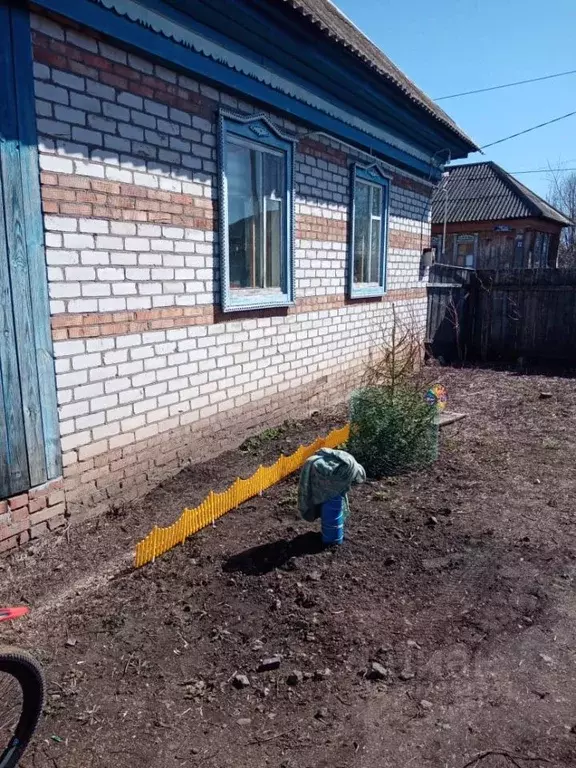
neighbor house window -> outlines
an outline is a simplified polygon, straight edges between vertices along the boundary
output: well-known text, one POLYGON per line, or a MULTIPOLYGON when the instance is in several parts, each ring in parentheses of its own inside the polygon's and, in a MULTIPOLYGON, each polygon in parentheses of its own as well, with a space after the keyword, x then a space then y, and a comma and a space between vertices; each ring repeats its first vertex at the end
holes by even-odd
POLYGON ((544 268, 548 266, 548 258, 550 235, 546 233, 537 232, 535 233, 533 249, 533 256, 531 266, 534 268, 544 268))
POLYGON ((473 268, 476 262, 477 244, 477 235, 457 235, 454 240, 454 263, 456 266, 473 268))
POLYGON ((431 245, 435 252, 435 262, 442 262, 443 250, 442 244, 443 242, 443 236, 438 234, 431 236, 431 245))
POLYGON ((542 233, 542 246, 540 267, 544 268, 549 266, 549 260, 550 242, 551 236, 547 233, 542 233))
POLYGON ((263 117, 240 117, 223 113, 220 122, 220 163, 221 185, 220 207, 222 248, 222 304, 224 311, 281 306, 285 306, 293 302, 293 241, 292 186, 293 142, 284 136, 263 117))
POLYGON ((352 190, 350 251, 349 268, 349 292, 351 297, 382 296, 385 288, 389 194, 389 180, 376 165, 366 168, 356 165, 352 168, 351 186, 352 190))

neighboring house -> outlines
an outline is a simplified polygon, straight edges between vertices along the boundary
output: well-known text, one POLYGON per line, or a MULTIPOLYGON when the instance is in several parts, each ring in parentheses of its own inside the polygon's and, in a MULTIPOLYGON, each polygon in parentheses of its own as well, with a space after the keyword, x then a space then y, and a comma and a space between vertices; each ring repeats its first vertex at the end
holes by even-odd
POLYGON ((66 514, 76 521, 141 494, 187 462, 207 458, 267 425, 343 398, 358 379, 380 324, 390 319, 393 301, 399 316, 426 322, 426 286, 420 258, 430 243, 430 197, 445 157, 462 158, 477 148, 463 132, 327 0, 207 0, 191 3, 144 0, 38 0, 33 10, 0 4, 2 111, 0 161, 4 216, 0 230, 0 326, 0 551, 62 525, 66 514))
POLYGON ((436 260, 448 264, 479 269, 530 268, 556 267, 560 231, 573 222, 492 161, 448 167, 445 178, 433 197, 432 210, 432 223, 433 243, 436 249, 436 260), (444 226, 446 226, 446 243, 443 247, 444 226))

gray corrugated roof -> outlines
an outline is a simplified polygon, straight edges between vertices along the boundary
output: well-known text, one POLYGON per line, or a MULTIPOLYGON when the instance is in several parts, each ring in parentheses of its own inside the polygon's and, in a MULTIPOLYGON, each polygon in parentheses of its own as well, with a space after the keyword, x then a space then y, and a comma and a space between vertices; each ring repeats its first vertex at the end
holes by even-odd
MULTIPOLYGON (((564 225, 572 225, 571 221, 565 216, 495 163, 490 162, 471 164, 465 164, 447 168, 448 176, 446 181, 448 198, 447 223, 539 217, 555 221, 564 225)), ((444 193, 436 192, 432 204, 432 221, 436 224, 444 223, 444 193)))
POLYGON ((422 91, 343 13, 329 0, 281 0, 297 10, 325 34, 354 53, 367 65, 399 88, 413 102, 451 130, 473 150, 477 150, 478 146, 439 106, 422 91))

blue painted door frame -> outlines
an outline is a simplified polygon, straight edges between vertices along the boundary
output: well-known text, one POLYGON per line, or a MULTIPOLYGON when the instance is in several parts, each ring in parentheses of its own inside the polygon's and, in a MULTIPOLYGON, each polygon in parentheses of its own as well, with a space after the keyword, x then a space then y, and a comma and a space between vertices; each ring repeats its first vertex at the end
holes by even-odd
POLYGON ((0 499, 20 492, 58 476, 61 472, 55 379, 51 337, 38 166, 29 11, 0 2, 0 160, 0 499))

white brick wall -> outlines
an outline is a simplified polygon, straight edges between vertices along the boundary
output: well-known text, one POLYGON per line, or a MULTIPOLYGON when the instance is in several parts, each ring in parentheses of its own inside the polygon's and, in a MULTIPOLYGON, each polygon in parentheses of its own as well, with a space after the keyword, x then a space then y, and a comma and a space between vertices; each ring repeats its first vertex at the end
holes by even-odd
MULTIPOLYGON (((390 330, 390 312, 383 315, 381 306, 358 304, 338 310, 328 310, 284 317, 271 317, 120 336, 113 338, 56 342, 54 350, 59 370, 57 377, 62 441, 66 465, 177 426, 186 424, 307 383, 361 361, 390 330)), ((425 300, 396 302, 398 320, 424 326, 426 312, 425 300)))
POLYGON ((340 295, 346 290, 345 281, 345 271, 347 255, 347 247, 345 243, 338 243, 303 240, 298 240, 295 251, 296 296, 340 295))
MULTIPOLYGON (((93 177, 210 198, 213 193, 212 179, 216 168, 215 127, 200 117, 187 115, 179 110, 100 83, 88 76, 81 77, 39 64, 34 69, 37 118, 41 169, 45 170, 93 177)), ((45 30, 44 20, 32 14, 32 27, 45 30)), ((62 33, 70 43, 71 31, 62 29, 62 33)), ((187 78, 187 88, 195 84, 187 78)), ((127 56, 117 49, 118 56, 127 56)), ((105 45, 108 56, 111 49, 105 45)))
MULTIPOLYGON (((36 63, 35 74, 41 169, 53 172, 81 175, 212 199, 216 194, 216 125, 203 118, 91 80, 36 63)), ((88 221, 65 216, 46 216, 46 230, 51 239, 49 266, 75 265, 153 268, 150 274, 134 272, 113 278, 75 279, 63 273, 51 272, 52 312, 87 312, 212 303, 215 288, 214 234, 127 222, 88 221), (95 234, 94 238, 80 237, 77 233, 95 234), (58 238, 58 233, 72 233, 69 237, 58 238), (205 270, 200 276, 191 270, 205 270)), ((296 213, 347 221, 349 198, 349 168, 298 151, 295 169, 296 213)), ((296 241, 295 265, 298 296, 337 294, 345 289, 343 270, 346 248, 340 243, 296 241)), ((430 236, 429 201, 410 191, 392 187, 389 229, 430 236)), ((418 272, 420 252, 390 251, 388 255, 388 288, 415 287, 423 282, 418 272)), ((78 33, 33 15, 32 26, 59 39, 78 45, 78 33)), ((169 82, 179 81, 183 87, 198 91, 202 87, 196 82, 148 62, 138 66, 169 82)), ((125 52, 86 38, 103 56, 128 65, 139 60, 125 52)), ((204 92, 217 102, 253 113, 257 108, 202 86, 204 92)), ((367 161, 361 153, 354 154, 335 141, 316 140, 349 153, 350 160, 367 161)), ((303 131, 284 119, 270 115, 284 130, 303 131)))
POLYGON ((45 250, 49 271, 49 290, 52 313, 65 312, 100 312, 145 309, 172 306, 192 306, 213 304, 215 266, 213 250, 214 233, 182 228, 94 219, 87 220, 58 216, 46 216, 45 222, 50 244, 45 250))
MULTIPOLYGON (((357 302, 340 308, 286 316, 239 320, 231 317, 229 322, 107 337, 54 342, 62 444, 66 466, 171 429, 301 386, 360 362, 380 340, 391 314, 390 304, 357 302)), ((36 103, 41 169, 51 174, 68 174, 213 200, 216 194, 216 124, 205 119, 92 79, 36 63, 36 103)), ((217 235, 211 231, 136 221, 49 214, 44 216, 51 313, 85 313, 211 305, 218 294, 217 235)), ((297 151, 295 173, 296 215, 336 223, 342 232, 348 222, 349 167, 297 151)), ((298 238, 295 244, 296 297, 344 296, 347 247, 341 240, 298 238)), ((206 96, 223 105, 251 113, 258 108, 133 55, 34 15, 33 26, 48 35, 206 96)), ((391 189, 389 230, 429 238, 430 228, 428 197, 395 186, 391 189)), ((421 287, 420 248, 390 248, 388 255, 388 289, 421 287)), ((397 302, 398 315, 423 328, 427 300, 397 302)), ((313 140, 347 153, 350 161, 367 159, 336 142, 316 136, 313 140)), ((289 132, 305 131, 284 119, 271 115, 275 122, 289 132)))
POLYGON ((328 203, 332 210, 345 216, 347 212, 348 202, 349 172, 347 168, 311 155, 298 153, 296 158, 295 171, 295 182, 298 192, 299 198, 304 201, 310 199, 314 201, 311 207, 317 215, 322 215, 322 209, 326 209, 328 203))

